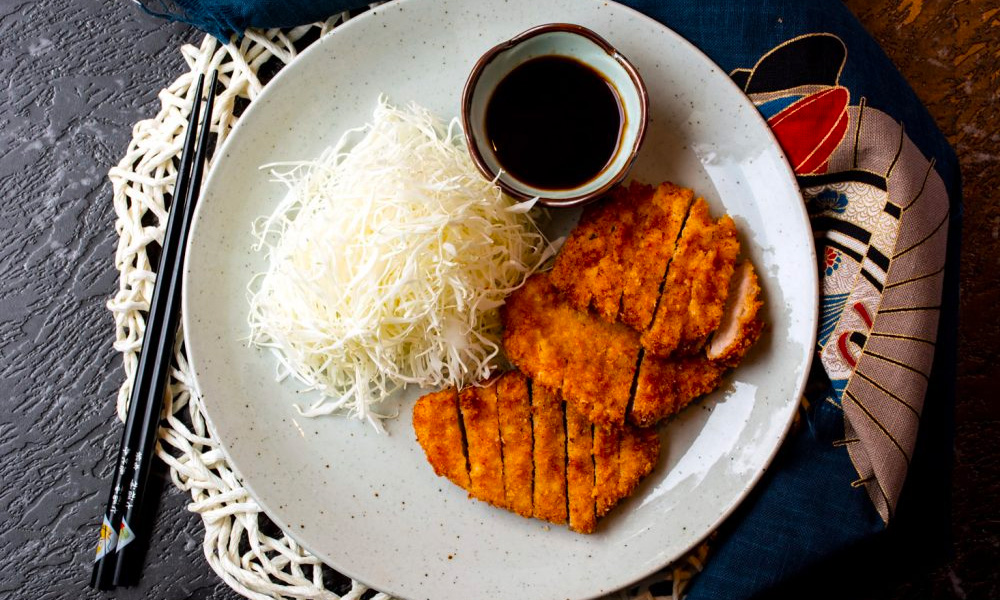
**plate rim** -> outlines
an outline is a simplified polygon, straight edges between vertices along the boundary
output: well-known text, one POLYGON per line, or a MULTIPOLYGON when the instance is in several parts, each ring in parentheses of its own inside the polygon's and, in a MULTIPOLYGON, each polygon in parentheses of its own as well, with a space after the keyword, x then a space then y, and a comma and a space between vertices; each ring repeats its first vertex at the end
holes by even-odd
MULTIPOLYGON (((819 313, 819 276, 815 243, 808 245, 810 270, 809 293, 817 299, 808 315, 812 327, 807 339, 805 359, 790 396, 798 399, 791 405, 776 442, 759 469, 750 476, 743 488, 731 498, 728 505, 704 532, 695 537, 674 557, 647 569, 624 583, 606 591, 596 590, 583 596, 577 596, 577 600, 593 600, 645 579, 686 554, 705 540, 743 503, 769 469, 788 436, 814 361, 819 313)), ((718 71, 726 83, 748 110, 748 117, 761 125, 780 159, 780 176, 788 180, 800 198, 802 190, 784 151, 766 120, 739 87, 717 63, 691 42, 669 26, 631 7, 612 0, 588 0, 594 5, 614 4, 617 9, 631 13, 632 17, 653 25, 718 71)), ((392 591, 392 586, 376 585, 350 572, 323 552, 317 552, 308 541, 301 539, 297 531, 281 527, 275 512, 254 489, 237 465, 219 434, 209 410, 203 405, 202 414, 229 467, 238 478, 244 488, 265 514, 282 532, 333 569, 367 586, 400 598, 405 596, 392 591)), ((189 341, 189 332, 193 330, 190 318, 188 286, 190 250, 200 222, 203 203, 195 207, 190 234, 185 246, 181 311, 186 355, 191 369, 193 387, 201 395, 195 351, 189 341)), ((399 6, 424 2, 428 0, 395 0, 375 7, 340 24, 299 53, 296 58, 319 52, 323 45, 345 28, 361 26, 379 14, 399 6)), ((213 158, 225 156, 247 121, 245 117, 292 71, 290 62, 274 76, 236 122, 223 144, 214 151, 213 158)), ((218 175, 220 161, 213 161, 202 189, 209 189, 218 175)), ((804 202, 794 204, 808 232, 812 230, 804 202)))

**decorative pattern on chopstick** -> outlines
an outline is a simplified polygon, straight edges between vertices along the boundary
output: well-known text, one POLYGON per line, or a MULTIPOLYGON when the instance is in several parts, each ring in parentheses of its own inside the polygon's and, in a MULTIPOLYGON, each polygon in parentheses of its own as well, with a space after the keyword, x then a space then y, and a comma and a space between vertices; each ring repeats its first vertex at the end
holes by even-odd
POLYGON ((103 517, 90 585, 102 590, 129 583, 137 577, 138 562, 129 558, 137 556, 135 540, 148 535, 148 527, 139 521, 140 516, 148 516, 143 504, 158 429, 166 378, 170 366, 180 304, 180 286, 186 240, 200 189, 207 149, 217 72, 213 72, 208 88, 209 93, 203 116, 201 111, 204 75, 199 76, 163 243, 158 270, 130 402, 107 509, 103 517), (200 134, 196 137, 196 125, 202 119, 200 134))

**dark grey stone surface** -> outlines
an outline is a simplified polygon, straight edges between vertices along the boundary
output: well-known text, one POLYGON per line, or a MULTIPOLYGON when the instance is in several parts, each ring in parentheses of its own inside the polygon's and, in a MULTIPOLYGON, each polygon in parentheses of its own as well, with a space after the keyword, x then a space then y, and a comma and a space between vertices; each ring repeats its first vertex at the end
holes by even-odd
POLYGON ((104 305, 118 287, 113 262, 116 240, 108 170, 124 154, 134 123, 158 111, 157 92, 174 80, 184 67, 178 46, 203 37, 191 28, 154 19, 127 1, 50 0, 45 2, 0 0, 0 285, 0 555, 5 556, 0 583, 0 597, 37 600, 89 598, 238 599, 209 568, 202 554, 203 529, 199 517, 184 509, 189 497, 165 482, 142 579, 136 587, 100 594, 87 588, 98 519, 106 500, 112 463, 122 429, 114 416, 114 398, 124 375, 113 345, 113 321, 104 305))

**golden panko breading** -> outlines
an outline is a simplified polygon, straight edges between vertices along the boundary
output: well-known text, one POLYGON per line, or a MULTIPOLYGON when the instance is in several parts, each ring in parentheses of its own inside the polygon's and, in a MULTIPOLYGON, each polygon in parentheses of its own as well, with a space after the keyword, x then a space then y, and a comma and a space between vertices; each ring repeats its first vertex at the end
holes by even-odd
POLYGON ((562 406, 562 402, 555 392, 544 386, 532 381, 531 387, 534 445, 534 517, 557 523, 565 523, 567 519, 566 480, 566 436, 562 406))
POLYGON ((505 506, 505 497, 503 479, 503 469, 495 384, 484 387, 469 387, 459 392, 459 402, 465 430, 469 463, 470 493, 473 497, 501 507, 505 506))
POLYGON ((635 230, 635 240, 625 252, 626 271, 625 282, 622 294, 620 318, 623 323, 638 331, 644 331, 652 322, 662 283, 675 250, 682 226, 693 201, 693 191, 664 182, 639 209, 639 224, 635 230))
POLYGON ((556 523, 568 523, 573 530, 583 533, 593 532, 598 519, 634 490, 640 480, 651 472, 659 456, 659 441, 654 430, 626 425, 620 429, 606 428, 594 433, 594 426, 554 391, 529 380, 521 373, 513 371, 486 382, 485 387, 471 387, 457 394, 452 389, 425 395, 414 405, 414 422, 417 438, 434 470, 469 491, 472 496, 525 516, 530 516, 556 523), (497 461, 501 462, 504 496, 497 496, 496 480, 485 475, 492 472, 497 461), (462 435, 456 401, 463 405, 466 439, 462 435), (490 414, 489 399, 495 398, 499 416, 490 414), (480 468, 479 475, 470 477, 469 469, 480 468), (469 462, 467 466, 463 449, 468 446, 469 462), (500 439, 499 446, 492 445, 492 439, 500 439))
POLYGON ((623 424, 639 351, 638 335, 622 324, 607 322, 588 313, 574 309, 549 282, 549 274, 535 274, 509 297, 502 313, 504 328, 503 343, 508 359, 523 372, 543 385, 557 390, 592 422, 623 424))
POLYGON ((568 456, 566 480, 569 508, 569 524, 573 530, 582 533, 590 533, 594 531, 596 524, 594 489, 594 471, 595 451, 592 432, 594 427, 588 420, 571 406, 567 404, 566 415, 567 441, 567 452, 568 456))
POLYGON ((454 387, 423 396, 414 407, 413 416, 413 424, 418 442, 424 448, 427 458, 437 475, 446 477, 465 489, 469 488, 468 460, 465 451, 465 443, 460 422, 461 417, 458 406, 458 395, 454 387))
POLYGON ((592 307, 609 320, 614 320, 617 316, 625 275, 625 264, 622 257, 631 238, 636 215, 636 204, 634 195, 619 187, 612 194, 611 198, 593 203, 585 209, 577 226, 564 243, 552 272, 553 283, 564 293, 572 306, 580 310, 587 310, 592 307))
POLYGON ((640 366, 629 422, 641 427, 650 426, 665 418, 677 413, 698 397, 709 393, 719 386, 722 376, 726 369, 726 365, 710 360, 702 354, 678 359, 664 359, 646 354, 640 366))
POLYGON ((507 508, 525 517, 532 517, 533 497, 533 447, 531 407, 527 380, 519 373, 512 371, 500 376, 497 385, 497 394, 501 442, 503 448, 504 486, 507 508))

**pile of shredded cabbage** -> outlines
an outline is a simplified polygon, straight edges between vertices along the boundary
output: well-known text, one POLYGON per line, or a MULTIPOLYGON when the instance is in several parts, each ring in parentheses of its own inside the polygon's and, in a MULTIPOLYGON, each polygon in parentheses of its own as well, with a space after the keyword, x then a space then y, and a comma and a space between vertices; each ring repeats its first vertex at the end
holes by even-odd
POLYGON ((256 251, 266 251, 269 267, 250 282, 250 344, 271 350, 279 361, 279 380, 293 375, 309 390, 321 392, 316 402, 299 412, 309 417, 342 412, 381 426, 377 402, 408 384, 430 387, 466 384, 489 376, 499 352, 500 324, 499 309, 505 298, 556 251, 540 231, 536 220, 545 213, 531 210, 535 202, 518 203, 480 175, 471 161, 458 121, 446 125, 415 103, 399 109, 380 98, 371 123, 348 133, 314 161, 265 165, 290 191, 272 214, 255 222, 256 251))

